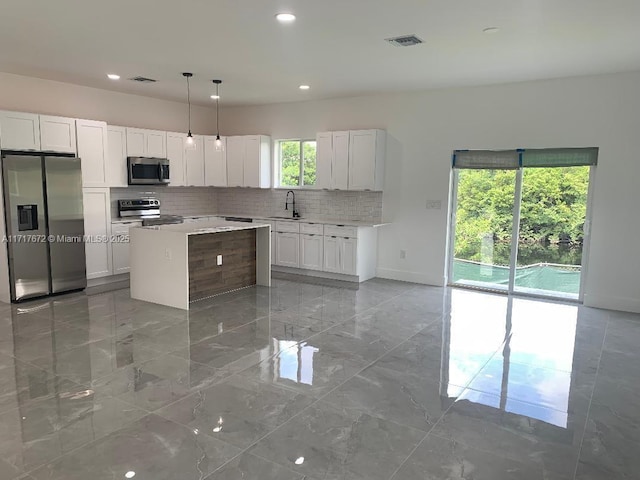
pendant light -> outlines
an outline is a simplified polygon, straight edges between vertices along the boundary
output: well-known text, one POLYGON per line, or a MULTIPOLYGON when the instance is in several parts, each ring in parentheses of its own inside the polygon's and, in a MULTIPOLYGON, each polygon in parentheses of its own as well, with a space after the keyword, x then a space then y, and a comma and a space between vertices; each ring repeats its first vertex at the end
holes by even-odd
POLYGON ((216 127, 217 133, 216 137, 215 144, 216 151, 223 151, 224 145, 220 137, 219 130, 219 98, 220 100, 219 91, 219 87, 223 80, 211 80, 216 86, 216 92, 215 96, 216 104, 216 127))
POLYGON ((187 87, 188 109, 188 132, 186 142, 188 145, 193 146, 194 144, 194 140, 192 135, 190 125, 191 127, 191 115, 190 92, 190 84, 189 80, 194 74, 187 72, 181 74, 186 78, 187 82, 187 87))

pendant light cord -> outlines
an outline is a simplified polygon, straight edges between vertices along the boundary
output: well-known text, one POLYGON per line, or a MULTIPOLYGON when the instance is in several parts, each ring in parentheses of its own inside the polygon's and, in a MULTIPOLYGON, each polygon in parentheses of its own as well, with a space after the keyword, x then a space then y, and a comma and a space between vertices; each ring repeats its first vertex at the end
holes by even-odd
POLYGON ((189 133, 191 133, 190 124, 191 118, 191 114, 190 95, 190 85, 189 76, 187 76, 188 97, 188 126, 189 133))
POLYGON ((219 84, 216 84, 216 121, 217 135, 219 139, 219 84))

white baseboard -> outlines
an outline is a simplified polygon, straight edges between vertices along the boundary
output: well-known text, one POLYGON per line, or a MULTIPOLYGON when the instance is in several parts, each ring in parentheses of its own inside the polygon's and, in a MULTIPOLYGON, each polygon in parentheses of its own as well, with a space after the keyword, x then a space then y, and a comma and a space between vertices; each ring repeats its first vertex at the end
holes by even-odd
POLYGON ((310 276, 315 277, 331 279, 352 282, 359 282, 359 277, 350 275, 338 274, 327 272, 288 267, 273 265, 272 264, 271 268, 273 272, 280 272, 298 275, 310 276))
POLYGON ((437 286, 443 287, 445 284, 444 276, 435 276, 422 273, 383 268, 378 268, 376 277, 387 279, 437 286))
POLYGON ((583 305, 590 307, 621 311, 635 313, 640 313, 640 299, 636 298, 622 297, 617 297, 594 294, 584 294, 583 305))
POLYGON ((115 275, 87 280, 87 288, 100 287, 100 286, 109 285, 115 283, 122 283, 124 282, 129 283, 129 273, 124 273, 126 274, 115 275))

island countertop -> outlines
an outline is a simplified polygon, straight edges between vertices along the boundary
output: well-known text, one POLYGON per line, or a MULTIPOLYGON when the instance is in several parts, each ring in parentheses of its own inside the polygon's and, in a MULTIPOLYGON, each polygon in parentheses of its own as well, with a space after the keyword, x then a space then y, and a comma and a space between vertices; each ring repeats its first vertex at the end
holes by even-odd
POLYGON ((252 222, 254 223, 240 222, 233 222, 215 218, 195 223, 168 224, 142 227, 134 227, 146 230, 157 230, 167 232, 181 233, 188 236, 193 235, 226 232, 253 229, 264 227, 270 227, 270 223, 252 222))

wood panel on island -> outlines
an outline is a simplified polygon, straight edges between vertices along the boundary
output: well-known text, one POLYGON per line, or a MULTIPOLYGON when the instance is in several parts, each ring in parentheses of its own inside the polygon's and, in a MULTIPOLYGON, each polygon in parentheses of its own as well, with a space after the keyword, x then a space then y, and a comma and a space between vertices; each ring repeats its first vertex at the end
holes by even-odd
POLYGON ((191 302, 229 291, 256 284, 256 233, 254 229, 218 233, 214 235, 193 235, 188 237, 189 289, 189 301, 191 302))

